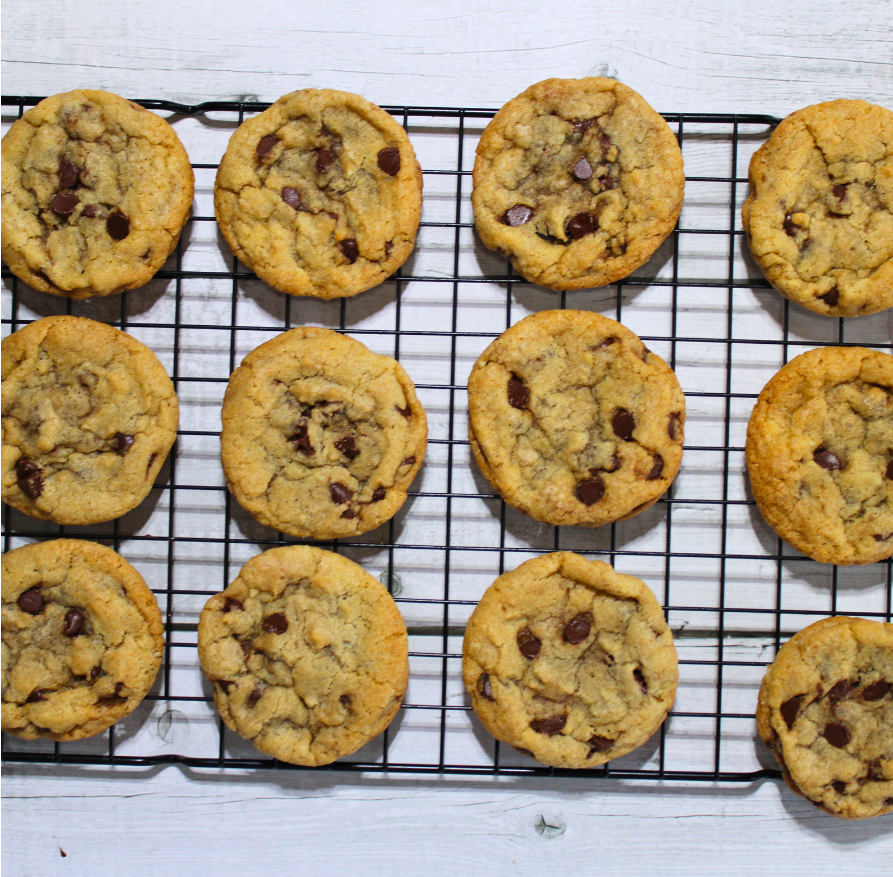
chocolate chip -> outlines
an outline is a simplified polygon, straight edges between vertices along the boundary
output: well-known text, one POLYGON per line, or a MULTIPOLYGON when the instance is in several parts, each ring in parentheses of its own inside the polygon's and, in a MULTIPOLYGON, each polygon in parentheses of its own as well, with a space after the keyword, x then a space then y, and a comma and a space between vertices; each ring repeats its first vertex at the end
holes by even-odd
POLYGON ((316 151, 316 166, 317 172, 323 174, 328 172, 333 165, 336 159, 335 153, 331 149, 323 148, 316 151))
POLYGON ((588 181, 593 176, 593 169, 585 156, 579 159, 574 165, 572 170, 572 174, 575 180, 582 182, 588 181))
POLYGON ((536 732, 551 737, 563 730, 567 720, 567 716, 558 716, 549 718, 534 720, 529 726, 536 732))
POLYGON ((253 653, 253 650, 251 644, 243 640, 238 640, 239 644, 243 652, 244 657, 246 662, 249 660, 253 653))
POLYGON ((288 622, 284 613, 274 613, 264 618, 261 625, 262 629, 267 632, 275 634, 283 634, 288 628, 288 622))
POLYGON ((83 208, 82 215, 91 218, 95 218, 99 215, 100 211, 98 206, 94 204, 88 204, 83 208))
POLYGON ((828 691, 826 695, 832 703, 836 703, 845 698, 851 688, 851 683, 847 680, 843 679, 835 683, 828 691))
POLYGON ((613 177, 609 176, 605 176, 600 181, 602 185, 605 190, 613 190, 617 185, 617 181, 613 177))
POLYGON ((839 780, 836 780, 831 783, 832 788, 839 794, 844 794, 846 790, 847 782, 839 780))
POLYGON ((60 188, 74 188, 78 181, 81 170, 75 165, 63 157, 58 170, 58 179, 60 188))
POLYGON ((566 229, 568 235, 575 239, 579 239, 593 232, 596 227, 595 217, 589 212, 584 211, 577 214, 569 220, 566 229))
POLYGON ((335 447, 339 450, 351 461, 360 455, 360 451, 356 446, 354 438, 351 436, 346 436, 346 437, 334 443, 335 447))
POLYGON ((482 673, 478 681, 478 690, 481 696, 491 701, 496 700, 493 696, 491 683, 489 675, 486 673, 482 673))
POLYGON ((839 300, 839 291, 835 286, 832 290, 825 294, 817 296, 820 299, 826 303, 829 307, 833 307, 837 305, 839 300))
POLYGON ((112 445, 115 452, 122 456, 125 455, 134 443, 135 439, 133 435, 125 434, 120 432, 116 432, 112 440, 112 445))
POLYGON ((257 686, 246 696, 246 705, 251 708, 255 706, 262 696, 265 691, 258 686, 257 686))
POLYGON ((231 598, 226 598, 222 611, 226 613, 238 610, 240 611, 244 609, 242 602, 238 600, 231 598))
POLYGON ((85 615, 79 608, 70 608, 65 616, 65 623, 63 633, 66 637, 73 638, 82 632, 85 622, 85 615))
POLYGON ((399 172, 401 165, 401 159, 399 149, 395 147, 390 147, 380 150, 377 156, 378 167, 385 173, 394 177, 399 172))
POLYGON ((525 409, 529 401, 529 391, 521 380, 514 376, 508 381, 507 390, 509 404, 516 409, 525 409))
POLYGON ((353 491, 338 482, 330 484, 330 495, 333 502, 337 504, 343 504, 348 502, 353 496, 353 491))
POLYGON ((579 483, 575 492, 578 499, 586 506, 590 506, 601 500, 605 492, 605 487, 604 482, 600 476, 596 475, 579 483))
POLYGON ((106 221, 106 229, 111 238, 116 241, 120 241, 124 239, 129 235, 130 229, 130 224, 128 219, 121 211, 116 211, 109 214, 106 221))
POLYGON ((618 340, 613 336, 606 339, 591 349, 597 350, 607 348, 613 344, 618 340))
POLYGON ((354 519, 357 515, 355 511, 351 509, 347 509, 339 516, 343 519, 354 519))
POLYGON ((851 738, 849 731, 845 726, 839 723, 827 723, 821 735, 828 741, 828 743, 836 748, 842 748, 847 745, 851 738))
POLYGON ((845 200, 848 194, 847 189, 848 184, 838 184, 832 187, 832 192, 835 197, 840 200, 845 200))
POLYGON ((416 456, 412 455, 407 457, 401 462, 401 466, 412 466, 416 461, 416 456))
POLYGON ((386 495, 386 491, 384 487, 378 487, 373 491, 370 502, 374 503, 378 502, 384 499, 386 495))
POLYGON ((637 668, 633 672, 633 676, 635 680, 638 684, 642 692, 647 694, 648 688, 646 680, 643 673, 642 673, 641 669, 637 668))
POLYGON ((412 414, 411 406, 407 405, 404 409, 399 406, 395 406, 397 411, 405 418, 409 420, 412 414))
POLYGON ((579 644, 588 638, 594 620, 592 614, 588 612, 584 612, 578 614, 569 621, 565 626, 562 634, 564 641, 570 644, 579 644))
POLYGON ((499 221, 503 224, 512 227, 518 227, 528 222, 531 218, 533 214, 533 210, 525 205, 519 204, 511 207, 503 214, 499 221))
POLYGON ((839 470, 843 468, 839 457, 832 452, 823 449, 819 449, 813 453, 814 462, 823 468, 830 471, 839 470))
POLYGON ((42 471, 39 466, 30 459, 26 457, 20 457, 15 464, 15 469, 17 477, 17 483, 20 489, 31 499, 36 499, 41 495, 43 488, 43 476, 42 471))
POLYGON ((589 118, 587 119, 573 122, 574 132, 581 135, 598 122, 596 118, 589 118))
POLYGON ((281 200, 296 211, 300 209, 301 205, 301 196, 298 191, 291 187, 283 187, 280 194, 281 200))
POLYGON ((609 738, 597 735, 593 735, 587 742, 591 748, 587 755, 587 759, 597 752, 603 752, 607 751, 613 747, 615 741, 609 738))
POLYGON ((780 713, 788 728, 791 729, 798 713, 801 704, 805 695, 797 695, 782 703, 780 707, 780 713))
POLYGON ((516 640, 520 651, 523 656, 531 660, 537 657, 541 647, 541 640, 533 634, 529 627, 525 627, 516 634, 516 640))
POLYGON ((796 236, 796 232, 800 230, 802 226, 799 226, 793 222, 791 213, 786 213, 783 222, 783 228, 786 234, 792 237, 796 236))
MULTIPOLYGON (((603 470, 603 471, 612 472, 616 471, 620 469, 622 464, 622 457, 616 453, 612 455, 610 467, 603 470)), ((591 470, 589 471, 593 472, 596 470, 591 470)))
POLYGON ((94 682, 99 676, 103 674, 102 668, 99 666, 94 666, 90 671, 87 678, 88 678, 90 682, 94 682))
POLYGON ((273 148, 278 142, 278 138, 274 135, 267 135, 258 142, 256 149, 256 154, 259 159, 263 159, 273 148))
POLYGON ((49 693, 49 689, 35 689, 30 693, 25 702, 28 703, 40 702, 46 700, 46 694, 49 693))
POLYGON ((671 439, 675 441, 679 440, 680 436, 681 412, 675 412, 670 415, 668 426, 668 434, 671 439))
POLYGON ((17 599, 17 604, 22 611, 32 615, 37 615, 41 613, 45 605, 45 601, 39 587, 33 587, 23 592, 17 599))
POLYGON ((880 679, 870 684, 863 689, 862 694, 863 699, 870 702, 879 700, 891 691, 891 684, 884 679, 880 679))
POLYGON ((310 441, 308 433, 308 427, 305 425, 299 427, 297 432, 288 441, 295 446, 299 450, 308 455, 314 453, 314 449, 310 441))
POLYGON ((636 424, 634 416, 625 409, 619 409, 612 421, 612 428, 615 434, 620 438, 625 441, 631 440, 636 424))
POLYGON ((889 480, 893 480, 893 459, 888 464, 886 470, 886 478, 889 480))
POLYGON ((66 216, 72 213, 80 202, 79 196, 69 193, 59 193, 55 195, 50 204, 51 208, 56 214, 66 216))
POLYGON ((645 479, 649 481, 659 479, 664 469, 664 461, 660 455, 656 454, 653 458, 653 464, 651 469, 645 479))
POLYGON ((354 264, 359 256, 359 251, 357 241, 354 239, 345 239, 339 242, 339 246, 343 255, 350 264, 354 264))

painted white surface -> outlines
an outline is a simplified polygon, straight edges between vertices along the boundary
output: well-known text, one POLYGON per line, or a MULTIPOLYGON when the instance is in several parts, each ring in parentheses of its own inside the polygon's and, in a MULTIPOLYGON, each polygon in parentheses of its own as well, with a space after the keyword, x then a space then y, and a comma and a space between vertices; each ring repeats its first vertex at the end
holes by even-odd
MULTIPOLYGON (((330 4, 262 0, 258 3, 214 2, 45 0, 5 5, 2 40, 2 93, 44 95, 81 87, 104 88, 132 97, 197 101, 254 96, 265 101, 306 85, 355 91, 381 104, 497 107, 533 82, 551 76, 613 75, 637 89, 660 111, 768 113, 778 115, 833 97, 860 97, 893 107, 893 5, 887 0, 841 4, 827 0, 680 2, 629 0, 613 3, 428 0, 423 2, 330 4)), ((290 874, 420 875, 557 873, 570 875, 705 874, 874 874, 893 858, 893 817, 852 824, 825 816, 775 782, 718 788, 705 784, 598 783, 575 780, 472 780, 262 772, 240 775, 165 769, 129 772, 6 766, 3 772, 3 875, 250 875, 272 871, 290 874)), ((869 334, 888 339, 893 332, 889 315, 871 320, 869 334)), ((198 258, 217 258, 214 242, 198 240, 192 250, 198 258)), ((738 743, 756 763, 764 758, 746 731, 738 743)), ((803 583, 803 600, 809 600, 821 586, 803 583)), ((697 491, 699 474, 693 470, 686 486, 697 491)), ((197 149, 207 133, 191 131, 197 149)), ((640 313, 647 319, 648 303, 643 293, 640 313)), ((424 252, 437 262, 435 245, 424 252)), ((520 306, 542 307, 536 298, 520 306)))

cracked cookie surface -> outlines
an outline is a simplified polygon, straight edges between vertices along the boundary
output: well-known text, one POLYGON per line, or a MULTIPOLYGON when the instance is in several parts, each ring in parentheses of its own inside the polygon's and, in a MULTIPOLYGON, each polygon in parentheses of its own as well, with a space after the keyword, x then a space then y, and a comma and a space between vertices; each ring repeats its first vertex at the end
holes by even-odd
POLYGON ((629 275, 649 258, 671 232, 681 211, 684 183, 681 149, 665 121, 635 91, 612 79, 595 77, 578 80, 549 79, 534 85, 506 104, 489 123, 478 145, 473 174, 474 187, 472 197, 477 232, 488 247, 506 255, 525 279, 557 290, 604 286, 629 275))
POLYGON ((82 540, 61 539, 27 545, 8 552, 2 558, 2 729, 25 739, 76 740, 98 734, 133 711, 150 690, 161 664, 164 640, 162 620, 157 601, 139 573, 119 555, 103 545, 82 540))
POLYGON ((893 812, 893 624, 841 616, 816 621, 785 642, 765 674, 759 695, 756 717, 759 734, 782 766, 788 787, 833 815, 845 818, 865 818, 893 812))
POLYGON ((674 373, 661 358, 648 350, 636 335, 616 321, 585 311, 558 310, 541 312, 522 319, 489 345, 477 360, 469 378, 469 437, 474 456, 485 477, 507 502, 542 523, 596 526, 633 516, 651 506, 669 487, 681 463, 685 414, 684 396, 674 373))
POLYGON ((325 298, 352 296, 382 282, 405 262, 414 246, 421 213, 422 174, 406 132, 387 112, 357 95, 331 90, 305 89, 281 97, 264 112, 244 122, 232 136, 215 182, 215 212, 222 232, 234 254, 267 283, 283 292, 325 298))
POLYGON ((265 753, 296 765, 323 765, 354 752, 387 728, 399 709, 408 684, 408 637, 403 619, 388 591, 361 567, 339 555, 315 547, 294 545, 271 549, 249 560, 229 588, 208 600, 198 623, 198 649, 203 672, 213 685, 214 701, 226 725, 265 753))
POLYGON ((45 99, 14 122, 2 141, 2 257, 15 274, 35 289, 74 299, 103 296, 142 286, 161 268, 177 244, 193 199, 194 177, 188 157, 173 128, 160 117, 119 96, 104 91, 78 90, 45 99))
POLYGON ((223 402, 221 443, 223 467, 229 487, 242 506, 263 524, 302 538, 327 539, 366 533, 393 517, 406 500, 408 488, 424 460, 427 438, 427 420, 409 376, 393 358, 373 353, 359 341, 326 328, 300 327, 281 334, 252 351, 232 375, 223 402))
POLYGON ((587 768, 615 759, 646 742, 664 721, 674 701, 679 668, 671 634, 654 594, 637 578, 616 573, 610 565, 568 552, 554 552, 528 561, 500 577, 487 589, 467 624, 463 647, 463 679, 475 712, 493 737, 528 752, 539 761, 556 767, 587 768))
POLYGON ((148 495, 177 435, 178 405, 172 382, 154 353, 137 339, 111 326, 82 317, 58 316, 36 320, 2 340, 2 500, 32 517, 64 524, 90 524, 111 520, 135 508, 148 495))
POLYGON ((878 312, 893 306, 893 111, 858 100, 836 100, 803 108, 784 119, 751 159, 749 174, 750 190, 742 211, 743 225, 752 254, 773 287, 789 299, 816 313, 845 317, 878 312))
POLYGON ((839 564, 865 564, 893 557, 893 356, 865 348, 816 348, 792 359, 769 381, 760 394, 749 421, 745 453, 751 487, 760 512, 777 534, 803 553, 820 562, 839 564))

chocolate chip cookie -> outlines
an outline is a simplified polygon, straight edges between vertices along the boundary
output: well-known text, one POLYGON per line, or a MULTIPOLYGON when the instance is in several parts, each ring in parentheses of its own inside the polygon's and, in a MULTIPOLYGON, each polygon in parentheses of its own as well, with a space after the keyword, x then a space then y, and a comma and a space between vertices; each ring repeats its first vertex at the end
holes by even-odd
POLYGON ((198 647, 202 670, 213 685, 214 701, 227 727, 254 744, 262 752, 291 763, 309 766, 323 765, 354 752, 387 728, 399 709, 408 684, 408 639, 405 625, 393 599, 381 584, 356 564, 339 555, 315 547, 293 545, 271 549, 249 560, 229 587, 208 600, 198 623, 198 647))
POLYGON ((162 620, 156 599, 138 572, 116 552, 102 545, 72 538, 26 545, 6 553, 2 561, 2 729, 27 740, 42 737, 57 741, 76 740, 95 735, 131 713, 149 692, 161 664, 164 640, 162 620))
POLYGON ((427 439, 427 420, 409 376, 393 358, 374 353, 357 340, 328 329, 301 326, 281 334, 252 351, 232 375, 226 391, 222 413, 222 460, 227 483, 240 504, 261 523, 301 538, 328 539, 365 533, 390 519, 405 503, 408 488, 423 462, 427 439))
POLYGON ((664 120, 634 90, 610 78, 586 78, 579 80, 548 79, 534 85, 506 104, 495 116, 480 139, 473 174, 473 201, 476 230, 485 245, 507 256, 526 280, 555 289, 573 289, 603 286, 624 278, 647 261, 674 228, 681 210, 684 185, 683 163, 679 144, 664 120))
POLYGON ((672 636, 654 594, 637 578, 616 573, 611 566, 568 552, 556 552, 529 560, 495 580, 485 593, 468 622, 463 645, 463 679, 475 712, 492 735, 551 766, 574 768, 593 767, 620 756, 645 743, 664 721, 674 701, 679 670, 672 636))
POLYGON ((768 668, 760 690, 756 717, 759 734, 778 759, 789 787, 832 815, 845 818, 865 818, 893 812, 893 624, 840 616, 819 620, 799 632, 781 647, 774 661, 768 668))
POLYGON ((90 524, 111 520, 136 507, 147 496, 176 437, 179 409, 173 385, 154 352, 125 332, 86 318, 67 316, 41 318, 2 340, 2 500, 28 515, 62 524, 90 524))
POLYGON ((421 210, 422 174, 405 130, 384 110, 357 95, 331 90, 305 89, 281 97, 264 112, 244 122, 232 136, 215 182, 215 212, 221 229, 234 254, 268 284, 285 293, 326 298, 352 296, 382 282, 405 262, 414 246, 421 210))
POLYGON ((651 506, 669 487, 678 470, 682 455, 685 407, 683 394, 673 371, 632 332, 618 322, 588 311, 557 310, 540 312, 524 318, 501 335, 479 357, 469 377, 469 438, 476 461, 487 479, 507 502, 542 523, 596 526, 635 515, 651 506))
POLYGON ((109 295, 144 285, 157 273, 176 246, 193 200, 194 177, 188 156, 172 127, 164 119, 121 97, 104 91, 79 90, 46 98, 15 121, 2 140, 2 258, 19 278, 38 290, 75 299, 109 295))
POLYGON ((804 108, 786 117, 751 159, 749 174, 750 190, 742 211, 743 225, 753 256, 773 287, 786 297, 819 314, 845 317, 875 313, 893 306, 893 111, 859 100, 835 100, 804 108))
POLYGON ((752 412, 747 431, 746 459, 753 495, 764 518, 791 546, 818 561, 837 564, 866 564, 893 557, 893 356, 862 347, 813 349, 792 359, 765 385, 752 412))

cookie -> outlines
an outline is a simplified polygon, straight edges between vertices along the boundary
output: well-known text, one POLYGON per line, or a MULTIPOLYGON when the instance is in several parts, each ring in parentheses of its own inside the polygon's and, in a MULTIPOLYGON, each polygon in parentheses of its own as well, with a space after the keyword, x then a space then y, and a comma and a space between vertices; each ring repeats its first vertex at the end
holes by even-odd
POLYGON ((60 539, 27 545, 6 553, 2 560, 2 730, 26 739, 77 740, 98 734, 133 711, 150 691, 161 664, 164 642, 162 620, 157 601, 139 573, 117 553, 101 544, 75 539, 60 539))
POLYGON ((203 673, 213 684, 214 702, 227 727, 254 744, 260 751, 290 763, 308 766, 325 765, 354 752, 383 731, 396 716, 408 684, 408 637, 403 619, 388 591, 361 567, 339 555, 315 547, 292 545, 270 549, 248 561, 228 589, 210 598, 202 611, 198 628, 198 649, 203 673))
POLYGON ((153 277, 176 247, 193 199, 194 177, 189 158, 172 127, 164 119, 121 97, 104 91, 79 90, 46 98, 15 121, 2 140, 2 257, 15 275, 37 290, 76 299, 107 295, 142 286, 153 277))
POLYGON ((421 216, 422 174, 406 132, 387 112, 357 95, 331 90, 308 89, 284 95, 259 115, 243 122, 233 135, 219 167, 214 189, 216 220, 233 253, 265 282, 284 293, 325 298, 353 296, 382 282, 405 262, 412 250, 421 216))
POLYGON ((557 290, 604 286, 626 277, 648 260, 673 229, 681 210, 684 186, 683 163, 679 144, 665 121, 636 92, 616 80, 598 77, 575 80, 550 79, 537 83, 506 104, 489 123, 479 142, 473 173, 473 204, 476 229, 484 245, 507 256, 524 279, 557 290))
POLYGON ((750 160, 749 191, 741 216, 752 255, 774 288, 787 298, 812 311, 825 315, 847 317, 878 312, 893 306, 893 111, 859 100, 835 100, 803 108, 784 119, 750 160))
POLYGON ((756 716, 758 732, 781 764, 786 782, 792 790, 833 815, 845 818, 865 818, 893 812, 893 624, 839 616, 818 620, 796 634, 781 647, 773 663, 768 667, 760 689, 756 716))
POLYGON ((679 668, 671 633, 653 593, 637 578, 616 573, 610 565, 568 552, 556 552, 529 560, 499 578, 488 588, 468 621, 463 646, 463 679, 475 712, 492 736, 529 753, 538 760, 554 767, 591 768, 619 757, 646 742, 664 721, 674 701, 679 668))
POLYGON ((893 355, 868 349, 827 347, 811 350, 789 361, 767 384, 760 394, 748 424, 745 455, 753 495, 762 515, 779 536, 804 554, 820 562, 838 564, 866 564, 893 557, 893 355))
POLYGON ((222 411, 222 462, 228 486, 241 505, 261 523, 301 538, 328 539, 363 534, 390 519, 404 504, 409 486, 424 461, 427 438, 427 419, 410 378, 395 359, 374 353, 359 341, 326 328, 302 327, 284 332, 250 352, 229 379, 222 411))
POLYGON ((113 327, 82 317, 52 316, 31 323, 2 340, 2 500, 31 517, 63 524, 93 524, 117 518, 135 507, 148 495, 175 439, 178 422, 178 403, 172 382, 154 353, 137 339, 113 327))
POLYGON ((588 311, 557 310, 540 312, 522 319, 489 345, 476 362, 469 379, 469 439, 477 463, 489 482, 509 504, 543 523, 595 526, 631 517, 651 506, 669 487, 678 470, 682 456, 685 407, 683 394, 673 371, 632 332, 618 322, 588 311))

